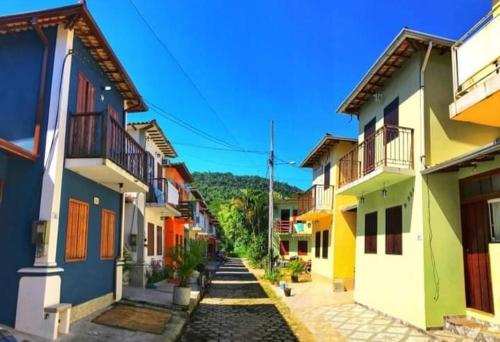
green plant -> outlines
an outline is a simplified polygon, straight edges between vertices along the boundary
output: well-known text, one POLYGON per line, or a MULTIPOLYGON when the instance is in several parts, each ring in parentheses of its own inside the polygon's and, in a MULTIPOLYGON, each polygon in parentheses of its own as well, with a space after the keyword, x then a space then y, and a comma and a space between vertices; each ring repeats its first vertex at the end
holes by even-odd
POLYGON ((272 270, 274 271, 268 272, 266 273, 264 277, 267 280, 272 283, 278 282, 283 278, 281 272, 277 270, 272 270))
POLYGON ((123 272, 126 272, 131 270, 133 261, 130 251, 129 252, 128 248, 124 247, 123 252, 123 272))
POLYGON ((305 267, 304 263, 300 260, 293 260, 288 263, 287 268, 291 273, 292 276, 297 276, 305 272, 305 267))
POLYGON ((173 268, 176 273, 176 278, 180 287, 187 287, 189 283, 191 274, 196 268, 199 264, 205 262, 203 255, 203 246, 201 241, 190 240, 187 249, 182 246, 177 246, 172 249, 171 253, 173 264, 173 268))

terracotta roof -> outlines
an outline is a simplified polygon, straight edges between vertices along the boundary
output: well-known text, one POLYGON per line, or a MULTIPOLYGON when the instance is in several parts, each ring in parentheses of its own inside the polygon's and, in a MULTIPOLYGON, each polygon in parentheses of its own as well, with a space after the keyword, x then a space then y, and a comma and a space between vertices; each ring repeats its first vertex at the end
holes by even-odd
POLYGON ((140 122, 136 122, 128 123, 127 126, 135 129, 144 130, 158 147, 165 157, 169 157, 174 158, 178 156, 173 146, 167 138, 159 125, 155 119, 150 121, 140 122))
POLYGON ((74 29, 75 36, 79 37, 97 63, 101 68, 120 93, 126 102, 128 112, 139 112, 146 111, 147 107, 135 86, 121 63, 117 57, 84 3, 69 6, 5 16, 0 17, 0 34, 32 30, 35 24, 42 28, 54 26, 63 23, 66 27, 74 29))
POLYGON ((189 170, 184 162, 181 162, 177 163, 171 163, 170 166, 175 168, 179 173, 183 179, 185 183, 189 183, 193 181, 193 177, 189 170))
POLYGON ((391 77, 414 53, 420 50, 423 46, 427 46, 429 42, 433 42, 433 47, 443 50, 449 50, 456 41, 404 28, 389 45, 349 95, 346 97, 337 110, 338 113, 358 114, 361 108, 391 77))
POLYGON ((357 139, 353 138, 341 137, 336 137, 331 135, 327 133, 321 140, 313 149, 307 156, 301 164, 300 167, 313 167, 316 162, 327 152, 336 144, 339 142, 349 142, 354 144, 357 143, 357 139))

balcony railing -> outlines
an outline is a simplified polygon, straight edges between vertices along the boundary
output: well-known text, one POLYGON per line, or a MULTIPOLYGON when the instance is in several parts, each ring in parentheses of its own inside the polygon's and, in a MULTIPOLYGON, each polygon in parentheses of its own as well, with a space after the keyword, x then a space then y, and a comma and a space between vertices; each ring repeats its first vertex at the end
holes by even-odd
POLYGON ((70 126, 68 138, 67 158, 106 158, 111 160, 135 177, 146 182, 147 168, 147 158, 145 150, 130 136, 117 120, 113 118, 106 112, 93 112, 91 113, 74 113, 70 114, 70 126))
POLYGON ((178 207, 178 211, 181 213, 181 217, 190 219, 194 219, 195 217, 195 202, 191 201, 180 201, 178 207))
POLYGON ((500 36, 500 16, 495 17, 491 11, 475 25, 461 38, 457 42, 452 48, 453 74, 455 98, 457 99, 469 92, 469 91, 489 78, 500 73, 500 44, 497 43, 500 36))
POLYGON ((290 234, 292 230, 292 222, 288 220, 277 220, 275 223, 275 232, 281 234, 290 234))
POLYGON ((323 185, 314 185, 306 191, 298 195, 298 209, 299 215, 312 211, 319 210, 317 211, 325 210, 329 210, 333 208, 333 186, 326 187, 323 185))
POLYGON ((413 169, 414 160, 413 129, 396 126, 385 125, 373 134, 365 138, 365 140, 344 156, 339 161, 340 174, 339 185, 341 187, 357 180, 369 174, 380 167, 392 167, 413 169))
POLYGON ((154 178, 149 183, 149 191, 147 195, 147 203, 164 204, 169 204, 175 206, 179 205, 179 192, 171 182, 164 178, 154 178))

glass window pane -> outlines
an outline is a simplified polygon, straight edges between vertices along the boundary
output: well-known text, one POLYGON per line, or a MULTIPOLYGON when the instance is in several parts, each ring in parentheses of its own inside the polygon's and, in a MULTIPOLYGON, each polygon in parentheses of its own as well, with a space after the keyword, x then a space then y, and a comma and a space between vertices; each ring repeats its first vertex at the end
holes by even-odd
POLYGON ((500 192, 500 174, 497 174, 492 176, 492 183, 493 191, 496 192, 500 192))
POLYGON ((496 202, 490 202, 490 225, 491 241, 496 242, 500 242, 500 201, 496 202))

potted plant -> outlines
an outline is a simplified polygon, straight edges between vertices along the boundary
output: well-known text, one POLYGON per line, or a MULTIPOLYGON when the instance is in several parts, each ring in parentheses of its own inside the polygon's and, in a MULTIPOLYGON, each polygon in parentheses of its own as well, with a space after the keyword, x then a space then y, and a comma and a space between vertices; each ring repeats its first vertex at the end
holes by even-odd
POLYGON ((284 287, 284 292, 286 297, 290 297, 291 295, 291 288, 287 287, 285 289, 284 287))
POLYGON ((132 268, 131 265, 133 260, 132 259, 130 251, 125 246, 123 253, 123 274, 122 276, 123 286, 128 286, 130 282, 130 272, 132 268))
POLYGON ((282 277, 280 272, 276 270, 274 270, 266 274, 265 277, 268 281, 276 286, 278 286, 280 281, 282 277))
POLYGON ((172 253, 173 267, 176 273, 177 286, 174 287, 173 304, 179 305, 188 306, 190 301, 190 296, 191 292, 190 281, 191 276, 197 265, 201 262, 202 258, 201 249, 197 241, 190 241, 188 248, 180 246, 173 248, 172 253))
POLYGON ((304 263, 300 260, 293 260, 288 263, 287 267, 291 273, 291 278, 292 282, 297 283, 299 280, 299 275, 303 274, 305 270, 305 268, 304 263))

